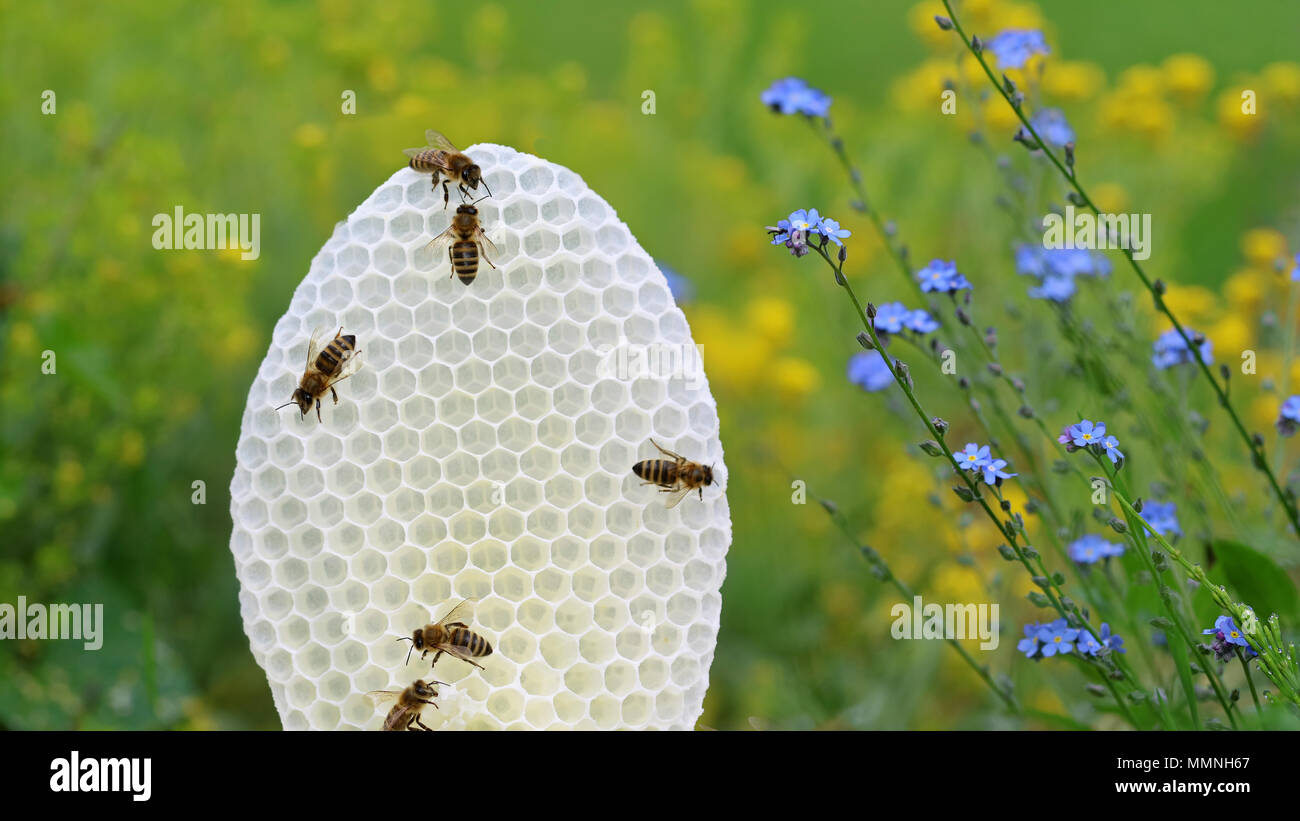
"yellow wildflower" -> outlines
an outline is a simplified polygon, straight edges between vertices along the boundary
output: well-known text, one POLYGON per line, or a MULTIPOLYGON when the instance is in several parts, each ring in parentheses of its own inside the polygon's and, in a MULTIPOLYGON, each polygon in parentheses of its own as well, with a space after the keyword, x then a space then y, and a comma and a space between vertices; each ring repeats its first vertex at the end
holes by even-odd
POLYGON ((1266 92, 1270 100, 1276 100, 1282 103, 1290 105, 1300 102, 1300 66, 1292 62, 1277 62, 1268 65, 1261 71, 1261 78, 1266 92))
POLYGON ((1233 313, 1226 315, 1207 329, 1207 336, 1214 341, 1215 348, 1222 351, 1225 359, 1246 349, 1253 347, 1254 325, 1238 314, 1233 313))
POLYGON ((1128 212, 1129 198, 1127 191, 1118 183, 1100 183, 1089 190, 1089 196, 1102 213, 1115 214, 1128 212))
POLYGON ((1184 103, 1192 103, 1202 99, 1214 84, 1214 71, 1212 65, 1203 57, 1193 54, 1176 54, 1167 58, 1162 64, 1164 86, 1175 98, 1184 103))
POLYGON ((312 148, 323 144, 326 138, 326 132, 321 126, 315 123, 304 123, 297 128, 294 133, 295 142, 300 146, 306 148, 312 148))
POLYGON ((1224 294, 1232 308, 1249 311, 1253 313, 1258 311, 1263 301, 1271 292, 1275 275, 1257 268, 1244 268, 1231 275, 1224 286, 1224 294))
POLYGON ((771 379, 781 397, 790 401, 798 401, 804 399, 820 387, 821 379, 819 372, 806 360, 798 357, 782 356, 772 363, 771 379))
POLYGON ((1256 135, 1263 125, 1263 115, 1257 107, 1258 101, 1253 88, 1229 88, 1222 92, 1217 99, 1217 111, 1219 121, 1235 139, 1248 140, 1256 135))
POLYGON ((1256 228, 1248 231, 1242 236, 1241 247, 1244 256, 1251 264, 1265 270, 1273 270, 1275 263, 1287 256, 1287 243, 1285 237, 1275 229, 1269 228, 1256 228))
POLYGON ((783 346, 789 344, 793 332, 795 311, 790 302, 780 297, 767 296, 754 299, 747 306, 746 312, 748 322, 753 331, 774 346, 783 346))
POLYGON ((1104 71, 1098 66, 1088 62, 1063 62, 1053 63, 1044 70, 1042 82, 1044 91, 1053 98, 1065 101, 1078 101, 1091 99, 1105 83, 1104 71))
POLYGON ((1192 322, 1200 321, 1215 311, 1218 300, 1214 292, 1204 287, 1195 285, 1177 285, 1169 284, 1163 300, 1173 314, 1192 322))

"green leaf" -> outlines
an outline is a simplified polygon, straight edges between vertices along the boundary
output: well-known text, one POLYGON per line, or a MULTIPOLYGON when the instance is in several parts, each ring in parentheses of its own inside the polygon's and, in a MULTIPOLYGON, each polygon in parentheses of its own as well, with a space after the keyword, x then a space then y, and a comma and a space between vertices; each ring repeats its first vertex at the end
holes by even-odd
POLYGON ((1293 623, 1300 615, 1300 598, 1295 585, 1284 570, 1272 559, 1254 548, 1234 540, 1218 539, 1211 544, 1218 561, 1209 576, 1214 581, 1225 580, 1230 591, 1241 597, 1242 601, 1253 608, 1261 620, 1275 612, 1282 618, 1293 623))
POLYGON ((1174 659, 1178 676, 1184 692, 1193 728, 1199 727, 1199 721, 1196 696, 1193 679, 1188 664, 1188 650, 1182 641, 1171 641, 1168 646, 1174 659))
POLYGON ((1068 716, 1050 713, 1034 709, 1025 709, 1024 714, 1028 717, 1036 719, 1055 729, 1081 731, 1091 731, 1091 727, 1068 716))

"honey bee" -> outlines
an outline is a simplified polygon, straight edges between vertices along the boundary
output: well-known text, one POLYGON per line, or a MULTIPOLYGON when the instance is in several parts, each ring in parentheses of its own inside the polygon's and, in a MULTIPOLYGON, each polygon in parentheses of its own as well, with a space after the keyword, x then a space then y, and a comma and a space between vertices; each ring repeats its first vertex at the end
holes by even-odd
POLYGON ((371 691, 366 695, 378 706, 396 698, 396 702, 387 715, 381 729, 387 731, 416 730, 433 731, 421 722, 421 712, 427 704, 438 710, 438 705, 432 701, 439 695, 434 686, 445 682, 418 680, 402 691, 390 690, 371 691))
POLYGON ((495 255, 497 248, 483 231, 475 204, 461 204, 458 208, 448 228, 427 245, 436 249, 447 247, 453 274, 467 287, 476 278, 480 256, 490 267, 496 268, 486 254, 489 247, 495 255))
POLYGON ((314 331, 308 346, 306 369, 298 387, 294 392, 290 401, 276 408, 278 410, 289 405, 297 404, 304 419, 314 401, 319 421, 321 421, 321 399, 328 389, 336 405, 339 401, 334 385, 355 373, 360 365, 359 352, 355 347, 356 339, 354 335, 343 335, 341 326, 334 338, 322 349, 320 345, 320 329, 314 331))
POLYGON ((472 664, 480 669, 485 669, 472 659, 490 655, 493 651, 491 644, 481 636, 470 630, 465 620, 469 609, 469 601, 465 599, 448 611, 440 621, 416 629, 411 637, 402 637, 398 639, 412 642, 412 648, 408 653, 407 662, 413 649, 421 649, 421 660, 431 651, 436 652, 431 665, 436 666, 439 657, 444 653, 472 664))
POLYGON ((481 182, 490 196, 491 192, 483 178, 480 167, 468 156, 457 149, 443 134, 431 129, 426 131, 426 147, 405 149, 404 153, 410 158, 409 167, 418 172, 432 174, 432 182, 435 193, 439 184, 443 187, 445 209, 448 204, 449 198, 448 183, 456 183, 464 199, 468 199, 469 191, 476 190, 481 182))
POLYGON ((644 484, 658 485, 662 492, 671 494, 666 500, 666 507, 670 509, 674 507, 693 490, 698 490, 702 502, 703 498, 703 487, 713 484, 713 466, 704 466, 686 459, 678 454, 664 449, 651 439, 651 443, 664 455, 671 458, 644 460, 634 465, 632 469, 635 475, 645 480, 644 484))

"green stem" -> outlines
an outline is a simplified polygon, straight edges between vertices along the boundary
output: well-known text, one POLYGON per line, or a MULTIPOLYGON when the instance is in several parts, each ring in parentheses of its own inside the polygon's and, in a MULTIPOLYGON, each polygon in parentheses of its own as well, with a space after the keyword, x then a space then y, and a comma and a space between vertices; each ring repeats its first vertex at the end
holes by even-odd
MULTIPOLYGON (((1291 523, 1294 535, 1300 538, 1300 513, 1295 502, 1281 487, 1263 452, 1263 448, 1256 445, 1230 401, 1225 388, 1214 375, 1202 356, 1200 350, 1179 320, 1165 303, 1161 295, 1135 257, 1131 248, 1122 248, 1121 251, 1144 286, 1152 296, 1157 309, 1171 322, 1197 364, 1200 371, 1213 388, 1221 405, 1229 416, 1233 425, 1251 453, 1254 466, 1263 473, 1291 523)), ((1079 202, 1097 215, 1101 213, 1078 180, 1072 168, 1068 168, 1039 135, 1020 105, 1015 102, 1005 88, 995 77, 984 56, 982 49, 976 49, 955 15, 950 0, 942 0, 956 32, 972 55, 976 57, 992 85, 1010 106, 1036 145, 1057 169, 1074 191, 1079 202)))
MULTIPOLYGON (((913 589, 894 574, 880 554, 868 546, 861 544, 837 506, 829 500, 818 498, 819 503, 846 538, 858 547, 859 552, 872 567, 874 575, 893 586, 908 602, 912 601, 915 595, 913 589)), ((1006 705, 1013 713, 1020 714, 1022 709, 1013 694, 996 683, 990 675, 987 666, 979 664, 958 640, 944 636, 944 640, 958 653, 967 664, 1006 705)))
MULTIPOLYGON (((1067 623, 1079 622, 1082 630, 1086 631, 1101 645, 1101 640, 1086 621, 1079 615, 1077 603, 1071 608, 1062 603, 1059 585, 1043 570, 1039 556, 1039 568, 1035 567, 1029 555, 1019 541, 1016 526, 1010 522, 1004 523, 993 510, 977 482, 970 478, 968 471, 963 470, 946 442, 945 437, 919 403, 903 364, 891 362, 874 326, 843 272, 843 262, 835 263, 823 244, 809 247, 819 254, 834 271, 836 281, 848 294, 874 348, 880 352, 895 381, 903 392, 913 409, 942 451, 951 467, 964 484, 973 501, 977 501, 989 519, 997 528, 1020 563, 1032 575, 1046 580, 1040 586, 1046 599, 1067 623)), ((1115 666, 1129 681, 1138 682, 1131 670, 1121 659, 1114 659, 1115 666)))
POLYGON ((1241 663, 1247 683, 1248 683, 1257 714, 1262 710, 1257 691, 1253 681, 1247 660, 1243 654, 1239 652, 1238 657, 1241 663))
MULTIPOLYGON (((1130 522, 1148 531, 1157 544, 1206 590, 1225 613, 1232 616, 1239 626, 1256 618, 1253 609, 1232 600, 1224 587, 1212 583, 1200 565, 1190 561, 1138 514, 1124 492, 1116 489, 1112 483, 1112 495, 1124 509, 1130 522)), ((1255 634, 1252 646, 1256 648, 1261 669, 1288 700, 1300 706, 1300 683, 1297 679, 1297 667, 1293 654, 1284 650, 1280 634, 1275 625, 1275 616, 1260 624, 1260 630, 1255 634)))
MULTIPOLYGON (((1298 291, 1293 281, 1288 278, 1288 306, 1285 318, 1286 326, 1285 342, 1282 371, 1280 378, 1280 396, 1284 402, 1290 395, 1291 364, 1295 349, 1296 334, 1298 291)), ((1279 436, 1275 448, 1274 464, 1282 466, 1285 452, 1284 439, 1279 436)))

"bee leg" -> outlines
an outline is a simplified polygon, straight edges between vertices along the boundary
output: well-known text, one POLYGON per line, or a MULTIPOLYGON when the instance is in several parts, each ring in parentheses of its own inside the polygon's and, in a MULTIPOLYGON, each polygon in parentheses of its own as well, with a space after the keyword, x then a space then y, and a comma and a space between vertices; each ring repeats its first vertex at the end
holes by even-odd
POLYGON ((339 401, 335 387, 331 387, 331 393, 335 404, 338 404, 339 401))
POLYGON ((431 665, 431 669, 436 666, 437 661, 444 652, 440 650, 435 653, 433 661, 431 665))
POLYGON ((418 715, 413 722, 420 727, 424 731, 432 731, 432 729, 423 724, 418 715))
POLYGON ((703 501, 702 488, 702 487, 698 489, 699 491, 699 497, 701 502, 703 501))
POLYGON ((319 399, 316 399, 316 407, 318 418, 318 422, 324 422, 321 418, 321 403, 319 399))
POLYGON ((448 208, 449 198, 449 191, 446 179, 442 183, 444 195, 444 209, 448 208))
POLYGON ((664 448, 652 439, 651 442, 661 453, 674 459, 679 465, 687 461, 686 459, 678 454, 664 448))
POLYGON ((454 260, 452 254, 452 249, 449 244, 447 251, 448 252, 449 264, 452 268, 452 272, 448 278, 454 278, 455 276, 454 260))

